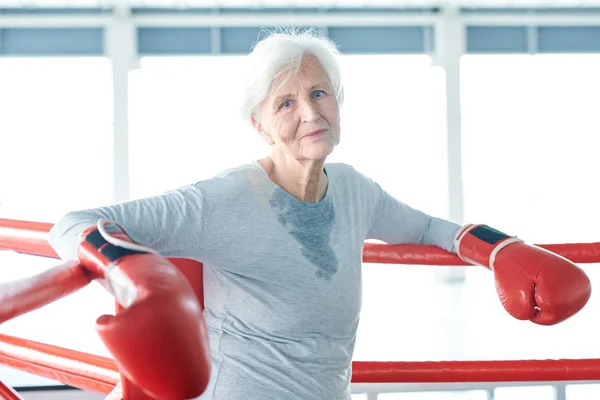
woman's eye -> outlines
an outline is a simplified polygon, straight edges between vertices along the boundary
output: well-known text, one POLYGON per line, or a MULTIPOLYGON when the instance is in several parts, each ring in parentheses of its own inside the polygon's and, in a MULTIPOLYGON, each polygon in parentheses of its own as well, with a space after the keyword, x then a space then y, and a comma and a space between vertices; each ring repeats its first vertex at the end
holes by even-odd
POLYGON ((325 93, 323 90, 317 90, 313 92, 313 96, 314 98, 318 98, 322 97, 325 93))

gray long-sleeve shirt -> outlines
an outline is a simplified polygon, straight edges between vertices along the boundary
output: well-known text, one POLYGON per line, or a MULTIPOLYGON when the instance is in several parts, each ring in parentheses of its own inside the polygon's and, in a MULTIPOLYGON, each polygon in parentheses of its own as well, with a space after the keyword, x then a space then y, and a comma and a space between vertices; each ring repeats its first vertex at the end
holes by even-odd
POLYGON ((100 208, 67 213, 51 230, 50 243, 62 259, 75 259, 78 234, 101 218, 115 221, 137 242, 153 248, 165 257, 190 258, 204 263, 205 320, 208 328, 212 363, 211 379, 207 390, 199 399, 232 400, 350 400, 351 365, 361 305, 361 275, 362 251, 365 239, 376 239, 389 243, 432 244, 454 253, 453 238, 460 227, 455 223, 427 215, 391 197, 374 182, 346 164, 326 164, 328 187, 325 197, 317 203, 306 203, 293 197, 272 182, 257 161, 225 171, 213 178, 153 197, 100 208))

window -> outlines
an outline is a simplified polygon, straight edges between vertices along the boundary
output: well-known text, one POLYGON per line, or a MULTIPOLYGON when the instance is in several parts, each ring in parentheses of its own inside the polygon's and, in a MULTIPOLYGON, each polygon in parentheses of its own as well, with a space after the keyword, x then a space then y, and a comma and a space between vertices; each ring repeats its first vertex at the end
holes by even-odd
POLYGON ((467 221, 484 221, 501 229, 538 243, 597 241, 600 216, 597 206, 600 198, 597 186, 591 183, 600 167, 597 151, 600 146, 600 118, 597 111, 600 107, 600 55, 467 55, 461 62, 463 159, 465 202, 465 217, 467 221))
MULTIPOLYGON (((598 241, 600 193, 595 183, 600 166, 597 150, 600 146, 600 118, 597 111, 600 107, 600 55, 467 55, 462 60, 463 177, 465 198, 465 217, 468 222, 483 222, 533 243, 556 243, 598 241)), ((461 353, 469 358, 486 359, 571 358, 597 358, 599 354, 591 345, 600 332, 593 322, 600 306, 594 295, 583 311, 559 325, 544 327, 513 319, 502 308, 495 292, 492 274, 483 268, 468 268, 467 282, 462 295, 465 299, 463 313, 467 316, 462 329, 470 338, 468 349, 461 353), (576 338, 565 343, 564 337, 576 338)), ((596 266, 581 266, 596 283, 600 277, 596 266)))
POLYGON ((0 121, 0 181, 0 214, 5 218, 11 218, 52 222, 69 210, 100 205, 112 199, 112 82, 109 61, 103 58, 1 58, 0 63, 0 107, 2 114, 0 121))
MULTIPOLYGON (((103 58, 0 58, 0 65, 0 161, 0 217, 34 221, 54 222, 67 211, 101 205, 112 199, 112 85, 110 64, 103 58)), ((0 325, 1 333, 98 354, 107 354, 95 331, 95 319, 103 313, 112 312, 114 301, 99 285, 93 284, 83 290, 40 309, 0 325)), ((0 251, 0 282, 12 281, 37 274, 61 261, 0 251)), ((8 384, 21 386, 53 384, 50 380, 0 366, 0 375, 8 384)))
POLYGON ((444 75, 441 69, 431 66, 431 57, 419 55, 345 55, 342 59, 345 87, 345 101, 341 112, 342 136, 340 145, 330 157, 330 161, 348 163, 377 182, 394 196, 412 206, 442 217, 447 215, 446 137, 444 75))
POLYGON ((141 68, 131 74, 130 140, 131 198, 138 198, 158 194, 182 185, 206 179, 223 170, 259 158, 267 151, 256 131, 239 118, 239 70, 240 56, 204 56, 200 57, 146 57, 141 60, 141 68))

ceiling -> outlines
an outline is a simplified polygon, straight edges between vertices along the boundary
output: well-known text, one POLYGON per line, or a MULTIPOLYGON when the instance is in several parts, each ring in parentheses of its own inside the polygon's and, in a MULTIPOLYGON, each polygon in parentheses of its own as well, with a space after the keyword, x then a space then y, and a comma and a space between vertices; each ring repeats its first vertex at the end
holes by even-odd
POLYGON ((466 7, 497 8, 550 8, 559 7, 563 8, 600 7, 600 0, 0 0, 0 7, 57 7, 61 8, 96 7, 112 6, 126 3, 135 7, 283 7, 393 7, 418 8, 443 6, 448 5, 466 7))

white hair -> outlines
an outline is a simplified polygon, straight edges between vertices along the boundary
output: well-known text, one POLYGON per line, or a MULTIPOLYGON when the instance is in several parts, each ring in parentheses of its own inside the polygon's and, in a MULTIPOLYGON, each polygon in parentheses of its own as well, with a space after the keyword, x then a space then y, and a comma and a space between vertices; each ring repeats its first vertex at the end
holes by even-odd
POLYGON ((341 108, 343 101, 343 89, 340 65, 338 61, 339 52, 335 44, 328 38, 311 29, 302 31, 292 28, 288 28, 284 30, 271 32, 254 46, 251 52, 247 57, 248 68, 242 95, 242 118, 249 123, 252 116, 258 118, 260 105, 271 93, 277 90, 273 85, 276 79, 283 77, 279 87, 283 86, 299 69, 304 56, 311 55, 316 58, 323 68, 328 76, 332 89, 341 108))

